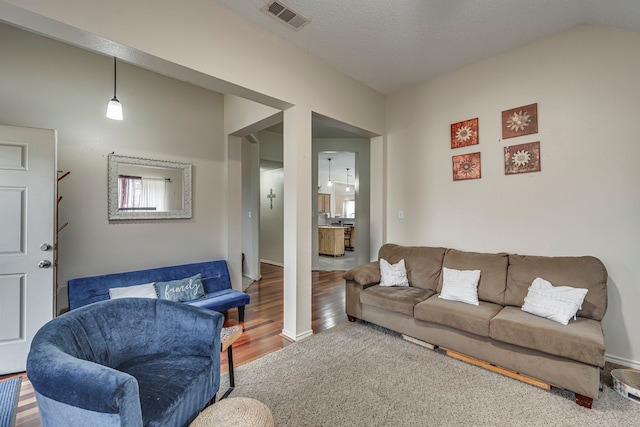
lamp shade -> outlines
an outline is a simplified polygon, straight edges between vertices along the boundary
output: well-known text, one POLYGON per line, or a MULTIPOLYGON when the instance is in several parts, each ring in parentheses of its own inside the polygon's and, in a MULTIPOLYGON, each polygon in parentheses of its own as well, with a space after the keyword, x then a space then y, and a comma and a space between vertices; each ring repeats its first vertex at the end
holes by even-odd
POLYGON ((115 97, 109 101, 107 109, 106 117, 115 120, 123 120, 123 113, 122 106, 118 99, 115 97))

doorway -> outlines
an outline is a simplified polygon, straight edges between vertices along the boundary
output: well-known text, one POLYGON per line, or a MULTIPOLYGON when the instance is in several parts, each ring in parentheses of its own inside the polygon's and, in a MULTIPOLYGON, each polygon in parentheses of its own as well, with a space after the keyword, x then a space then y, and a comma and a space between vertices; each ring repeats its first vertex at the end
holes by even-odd
POLYGON ((356 266, 356 254, 359 247, 356 242, 357 206, 356 202, 359 187, 357 178, 357 154, 352 151, 331 151, 318 152, 317 219, 318 259, 317 270, 324 271, 347 270, 356 266))

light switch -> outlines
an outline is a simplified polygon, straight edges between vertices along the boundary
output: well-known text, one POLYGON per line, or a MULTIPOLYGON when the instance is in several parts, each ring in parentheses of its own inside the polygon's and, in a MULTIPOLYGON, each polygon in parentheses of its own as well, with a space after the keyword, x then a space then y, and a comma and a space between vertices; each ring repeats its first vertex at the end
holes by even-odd
POLYGON ((398 213, 398 219, 404 219, 404 212, 403 210, 399 210, 398 213))

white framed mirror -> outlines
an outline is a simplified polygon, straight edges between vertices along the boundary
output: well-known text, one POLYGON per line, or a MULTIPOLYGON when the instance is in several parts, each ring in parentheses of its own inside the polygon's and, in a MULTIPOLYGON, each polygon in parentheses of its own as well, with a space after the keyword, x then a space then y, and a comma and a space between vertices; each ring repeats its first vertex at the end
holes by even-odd
POLYGON ((132 157, 109 154, 108 159, 108 220, 115 220, 187 219, 192 217, 192 164, 132 157))

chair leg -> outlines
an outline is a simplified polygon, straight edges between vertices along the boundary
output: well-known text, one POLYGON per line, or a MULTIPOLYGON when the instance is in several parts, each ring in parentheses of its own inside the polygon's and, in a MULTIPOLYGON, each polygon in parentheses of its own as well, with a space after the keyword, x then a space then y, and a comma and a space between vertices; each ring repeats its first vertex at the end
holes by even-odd
POLYGON ((245 312, 245 306, 242 306, 238 307, 238 314, 239 320, 240 322, 244 322, 245 312))

